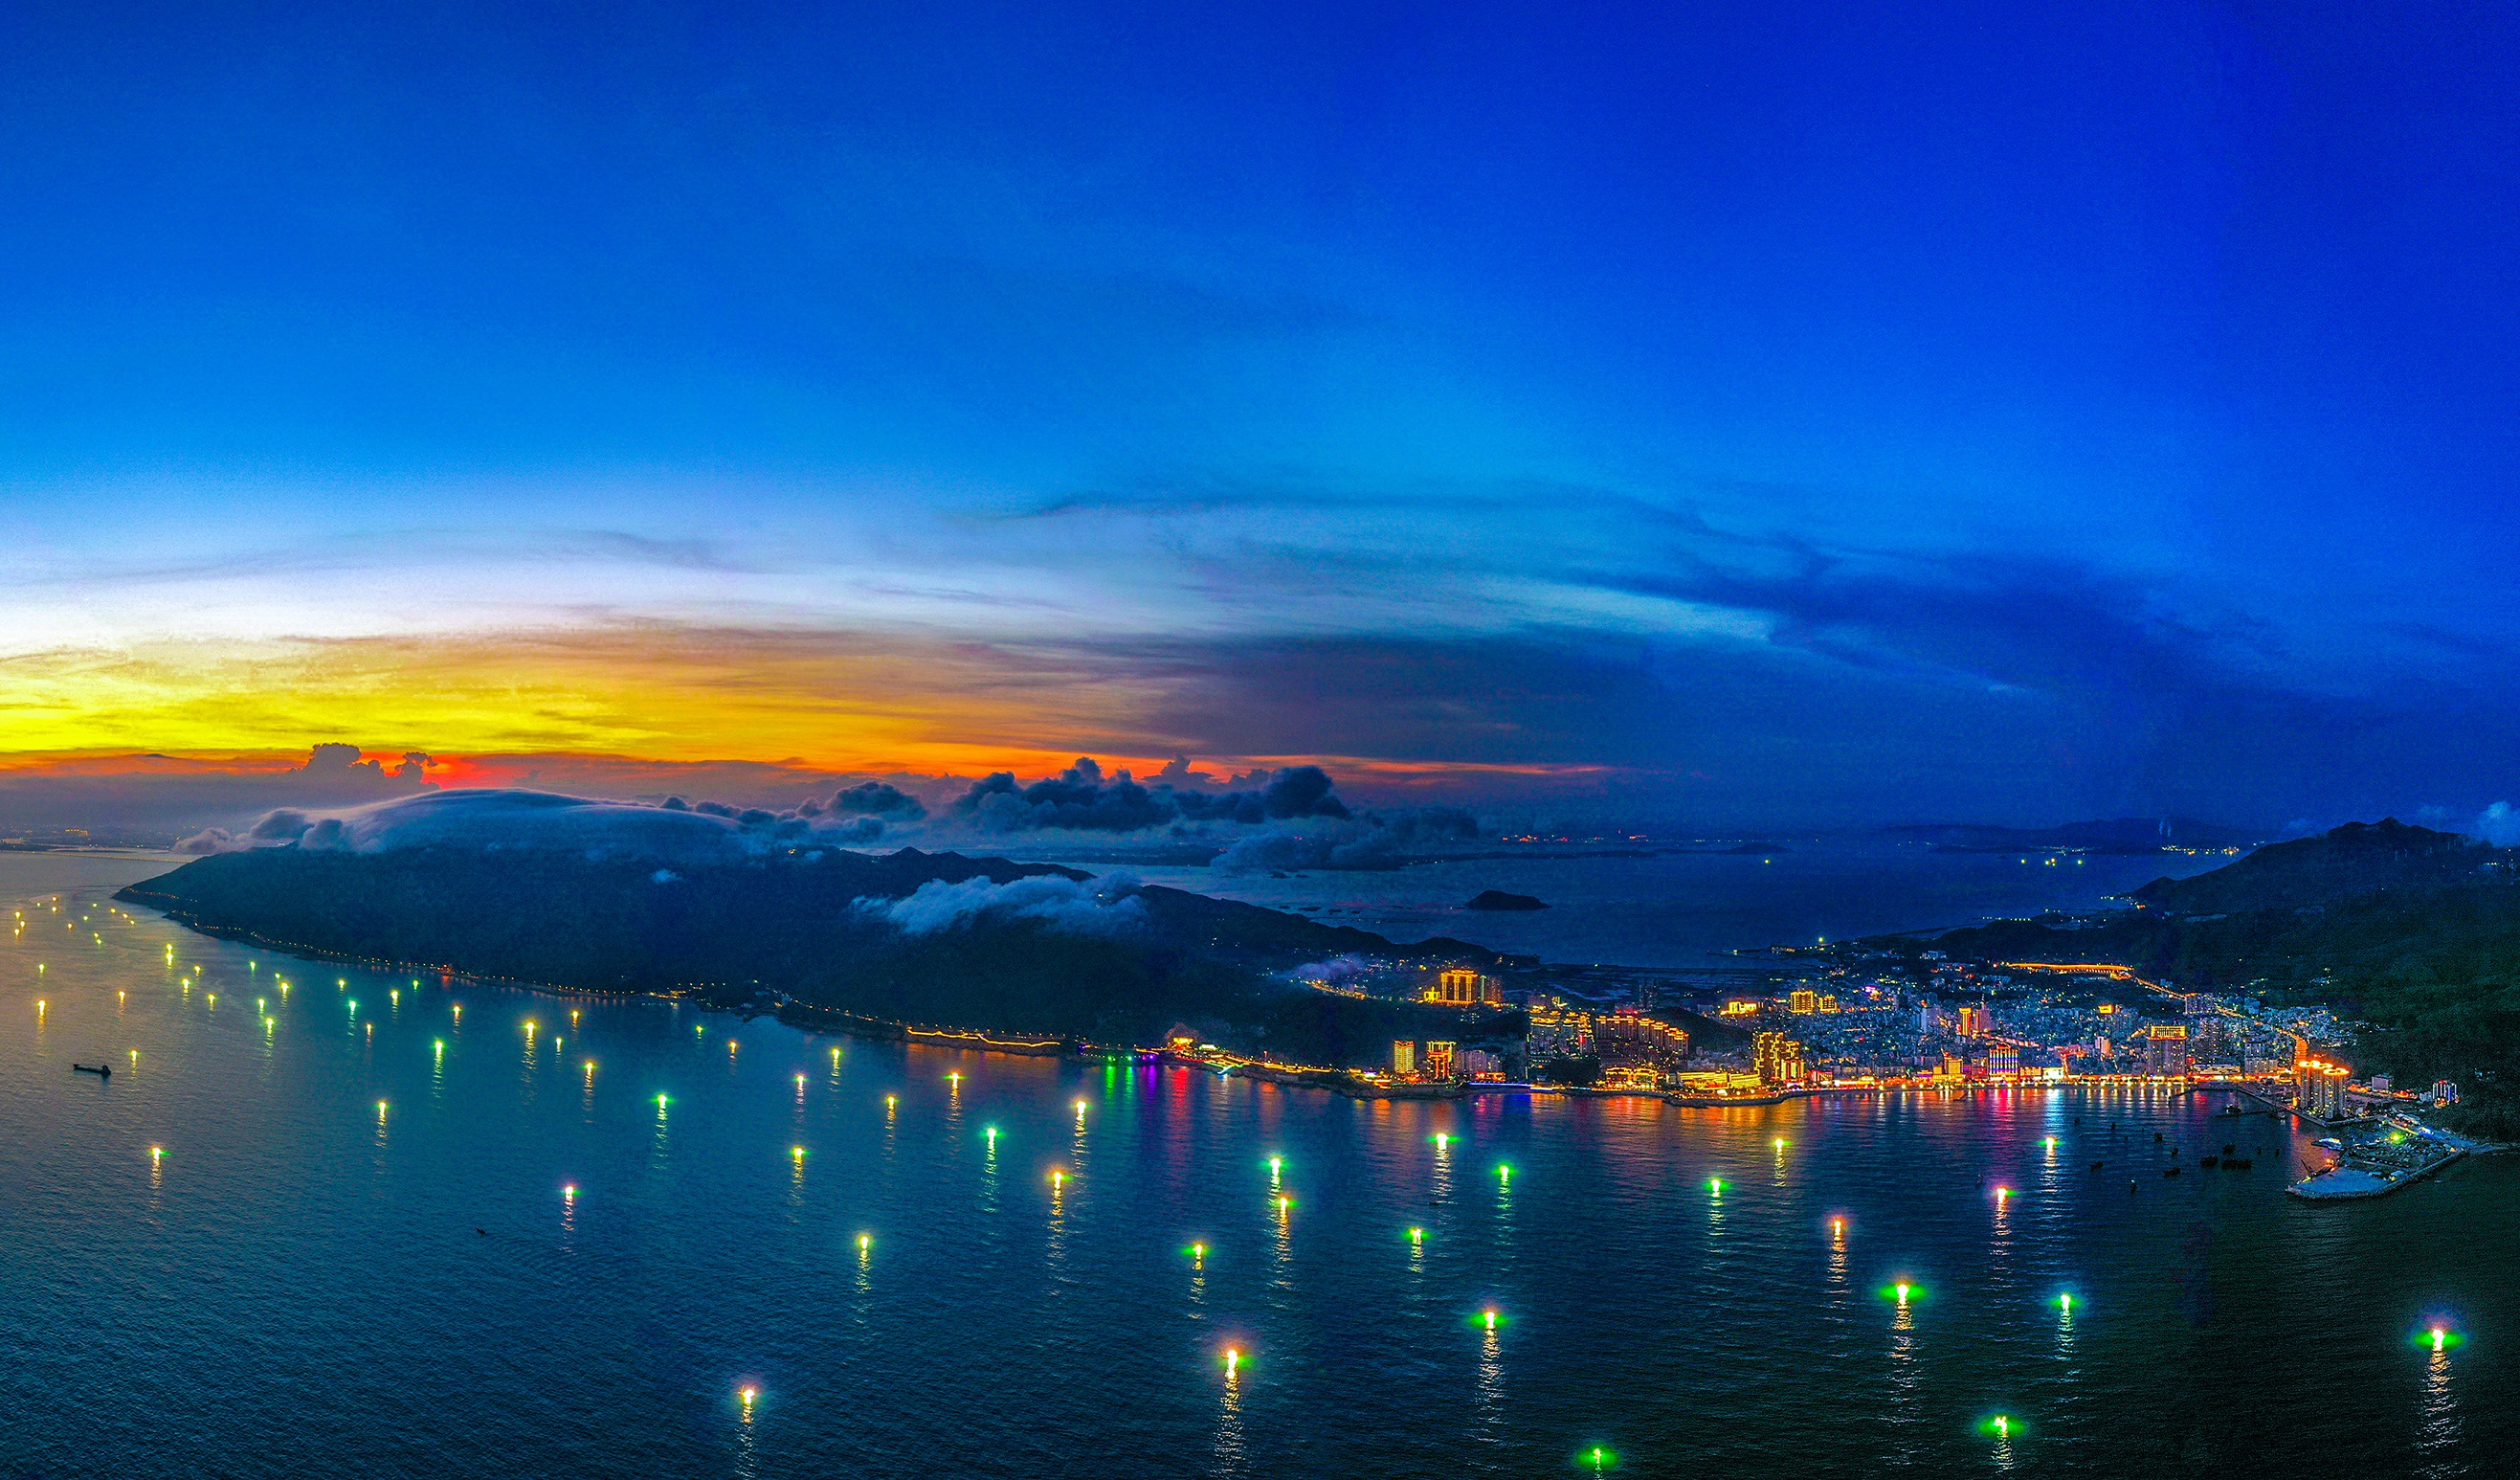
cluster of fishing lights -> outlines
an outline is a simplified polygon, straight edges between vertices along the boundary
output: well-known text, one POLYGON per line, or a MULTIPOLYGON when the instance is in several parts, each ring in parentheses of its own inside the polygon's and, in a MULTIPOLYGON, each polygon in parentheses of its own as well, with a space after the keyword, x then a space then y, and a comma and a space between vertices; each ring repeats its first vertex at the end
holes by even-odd
MULTIPOLYGON (((1282 1190, 1283 1157, 1273 1155, 1267 1159, 1276 1209, 1282 1221, 1290 1216, 1293 1198, 1282 1190)), ((2439 1358, 2461 1339, 2448 1325, 2436 1323, 2416 1338, 2439 1358)), ((1903 1314, 1924 1292, 1911 1280, 1898 1280, 1885 1291, 1903 1314)), ((1227 1383, 1237 1383, 1247 1357, 1238 1346, 1227 1346, 1220 1357, 1227 1383)), ((2019 1422, 2010 1415, 1998 1413, 1980 1425, 2001 1442, 2008 1442, 2019 1422)), ((1617 1460, 1612 1453, 1598 1446, 1578 1457, 1582 1465, 1598 1473, 1617 1460)), ((748 1381, 737 1391, 743 1420, 749 1423, 760 1389, 748 1381)), ((1500 1328, 1501 1313, 1493 1307, 1482 1310, 1475 1324, 1492 1340, 1500 1328)), ((1832 1216, 1828 1222, 1832 1244, 1844 1247, 1845 1218, 1832 1216)), ((2061 1320, 2071 1320, 2076 1297, 2069 1290, 2056 1296, 2061 1320)), ((1209 1245, 1198 1241, 1188 1248, 1195 1271, 1203 1269, 1209 1245)), ((2012 1189, 2001 1185, 1992 1190, 1999 1216, 2005 1212, 2012 1189)), ((862 1263, 872 1253, 873 1235, 861 1233, 854 1241, 862 1263)), ((1414 1254, 1422 1251, 1425 1232, 1421 1226, 1406 1231, 1414 1254)), ((561 1188, 564 1207, 573 1210, 579 1188, 572 1182, 561 1188)), ((1513 1169, 1508 1162, 1496 1167, 1501 1191, 1510 1186, 1513 1169)), ((1726 1185, 1722 1177, 1710 1177, 1706 1185, 1711 1198, 1720 1200, 1726 1185)), ((1430 1138, 1439 1153, 1448 1152, 1454 1136, 1438 1132, 1430 1138)), ((1054 1196, 1063 1190, 1067 1175, 1062 1169, 1049 1174, 1054 1196)), ((987 1148, 994 1156, 1000 1133, 992 1124, 982 1131, 987 1148)), ((1079 1130, 1084 1126, 1090 1103, 1080 1098, 1073 1105, 1079 1130)), ((148 1149, 153 1171, 163 1163, 165 1147, 154 1144, 148 1149)), ((807 1148, 791 1144, 790 1159, 801 1170, 807 1148)), ((660 1093, 654 1098, 660 1119, 669 1107, 670 1097, 660 1093)), ((958 1071, 945 1076, 958 1095, 963 1074, 958 1071)), ((378 1100, 377 1111, 381 1126, 388 1113, 387 1101, 378 1100)), ((897 1109, 898 1096, 884 1096, 887 1115, 897 1109)), ((538 1026, 529 1018, 522 1025, 529 1043, 538 1026)), ((2059 1139, 2044 1137, 2044 1148, 2053 1153, 2059 1139)), ((275 975, 275 983, 285 999, 290 983, 275 975)), ((1788 1143, 1781 1136, 1772 1143, 1780 1156, 1788 1143)), ((446 1041, 433 1040, 434 1054, 442 1058, 446 1041)), ((801 1072, 794 1079, 800 1096, 807 1083, 801 1072)), ((39 1017, 48 1008, 47 1000, 36 1000, 39 1017)), ((596 1064, 591 1058, 584 1065, 591 1081, 596 1064)), ((256 998, 257 1014, 261 1014, 267 999, 256 998)), ((169 965, 173 964, 173 945, 165 947, 169 965)), ((831 1051, 836 1067, 841 1051, 831 1051)), ((348 1001, 349 1010, 355 1015, 356 1000, 348 1001)), ((460 1024, 461 1005, 452 1008, 460 1024)), ((275 1019, 262 1013, 267 1028, 275 1019)), ((571 1011, 572 1028, 580 1013, 571 1011)), ((730 1039, 730 1054, 739 1047, 730 1039)), ((563 1040, 554 1039, 555 1053, 563 1040)), ((399 988, 391 996, 399 1005, 399 988)), ((336 983, 346 990, 346 978, 336 983)))

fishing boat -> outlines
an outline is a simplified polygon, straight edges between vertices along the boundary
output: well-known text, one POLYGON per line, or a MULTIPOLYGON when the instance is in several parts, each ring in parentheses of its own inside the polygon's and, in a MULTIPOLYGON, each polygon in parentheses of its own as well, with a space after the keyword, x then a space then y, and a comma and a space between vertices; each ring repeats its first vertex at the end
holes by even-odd
POLYGON ((103 1078, 110 1078, 112 1071, 111 1065, 102 1063, 93 1065, 74 1062, 72 1068, 74 1072, 83 1072, 95 1074, 103 1078))

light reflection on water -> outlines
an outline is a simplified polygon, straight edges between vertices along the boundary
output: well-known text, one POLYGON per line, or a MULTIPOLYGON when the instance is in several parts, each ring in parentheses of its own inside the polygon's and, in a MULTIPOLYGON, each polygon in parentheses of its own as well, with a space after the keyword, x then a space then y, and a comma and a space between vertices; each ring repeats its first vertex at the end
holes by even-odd
MULTIPOLYGON (((2486 1473, 2516 1431, 2502 1336, 2520 1325, 2491 1232, 2516 1207, 2510 1171, 2484 1160, 2383 1203, 2320 1210, 2281 1197, 2278 1175, 2157 1177, 2154 1128, 2192 1147, 2246 1138, 2282 1166, 2297 1139, 2270 1121, 2201 1123, 2208 1107, 2157 1093, 1824 1100, 1708 1112, 1631 1100, 1363 1104, 1167 1067, 1007 1059, 830 1040, 653 1004, 575 999, 565 1046, 523 1038, 522 1018, 558 1022, 562 1001, 473 985, 459 1028, 448 983, 407 987, 372 1036, 340 1032, 347 993, 271 996, 268 1015, 230 1011, 281 959, 191 935, 145 915, 38 977, 25 942, 0 944, 0 1091, 1 1408, 20 1462, 68 1473, 109 1447, 120 1475, 210 1473, 255 1462, 378 1474, 545 1471, 915 1474, 1107 1472, 1331 1473, 1358 1453, 1388 1476, 1552 1473, 1600 1442, 1637 1474, 1760 1467, 1786 1434, 1813 1470, 2183 1472, 2207 1463, 2486 1473), (2408 1311, 2457 1309, 2475 1340, 2408 1380, 2408 1311), (67 1064, 108 1056, 134 1066, 100 1085, 67 1064), (747 1420, 728 1396, 756 1374, 767 1396, 747 1420), (2025 1423, 1991 1446, 1976 1424, 1999 1410, 2025 1423), (1871 1293, 1903 1277, 1925 1292, 1904 1309, 1871 1293), (1283 1155, 1286 1209, 1269 1199, 1268 1154, 1283 1155), (1492 1305, 1507 1317, 1496 1333, 1458 1323, 1492 1305), (1228 1339, 1252 1359, 1223 1377, 1228 1339)), ((382 981, 351 970, 364 1009, 382 981)))

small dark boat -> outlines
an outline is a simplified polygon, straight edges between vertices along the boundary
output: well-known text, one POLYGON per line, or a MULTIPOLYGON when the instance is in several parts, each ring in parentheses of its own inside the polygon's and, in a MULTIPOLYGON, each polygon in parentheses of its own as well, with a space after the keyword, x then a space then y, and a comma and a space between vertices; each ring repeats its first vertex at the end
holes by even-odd
POLYGON ((2093 1160, 2091 1165, 2091 1171, 2097 1172, 2103 1170, 2105 1166, 2105 1160, 2093 1160))
POLYGON ((2249 1170, 2253 1165, 2252 1158, 2228 1157, 2224 1157, 2221 1163, 2222 1169, 2228 1170, 2249 1170))
POLYGON ((2179 1168, 2175 1167, 2163 1167, 2160 1174, 2165 1177, 2175 1177, 2179 1175, 2179 1168))
POLYGON ((2227 1156, 2235 1152, 2236 1148, 2235 1144, 2226 1144, 2222 1148, 2222 1153, 2227 1156))
POLYGON ((83 1072, 95 1074, 103 1078, 110 1078, 112 1071, 111 1065, 102 1063, 93 1065, 74 1062, 72 1066, 74 1072, 83 1072))
POLYGON ((2211 1169, 2218 1166, 2220 1158, 2215 1155, 2208 1154, 2200 1158, 2198 1165, 2203 1169, 2211 1169))
POLYGON ((2154 1136, 2154 1140, 2156 1144, 2162 1144, 2165 1140, 2164 1133, 2156 1132, 2154 1136))

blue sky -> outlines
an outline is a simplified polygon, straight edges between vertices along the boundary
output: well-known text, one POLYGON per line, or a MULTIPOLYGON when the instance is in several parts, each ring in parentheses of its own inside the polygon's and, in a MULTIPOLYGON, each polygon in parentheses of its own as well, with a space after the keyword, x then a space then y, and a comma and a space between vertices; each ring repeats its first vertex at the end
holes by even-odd
MULTIPOLYGON (((962 726, 979 748, 1535 768, 1460 783, 1667 817, 1807 822, 2180 812, 2248 823, 2481 807, 2513 791, 2515 367, 2520 19, 2480 9, 2169 5, 2044 16, 2014 7, 1264 8, 646 7, 19 11, 0 21, 0 526, 9 655, 34 673, 92 673, 96 653, 150 653, 170 749, 271 740, 185 717, 217 654, 327 644, 569 645, 574 674, 625 629, 701 634, 731 655, 778 645, 986 654, 927 695, 887 684, 812 698, 924 716, 913 761, 962 726), (1007 697, 1084 686, 1093 702, 1007 697)), ((657 753, 761 757, 740 727, 692 710, 657 753)), ((151 742, 146 694, 96 727, 99 747, 151 742)), ((65 724, 0 721, 0 746, 64 749, 65 724)), ((305 739, 432 744, 348 730, 305 739)))

